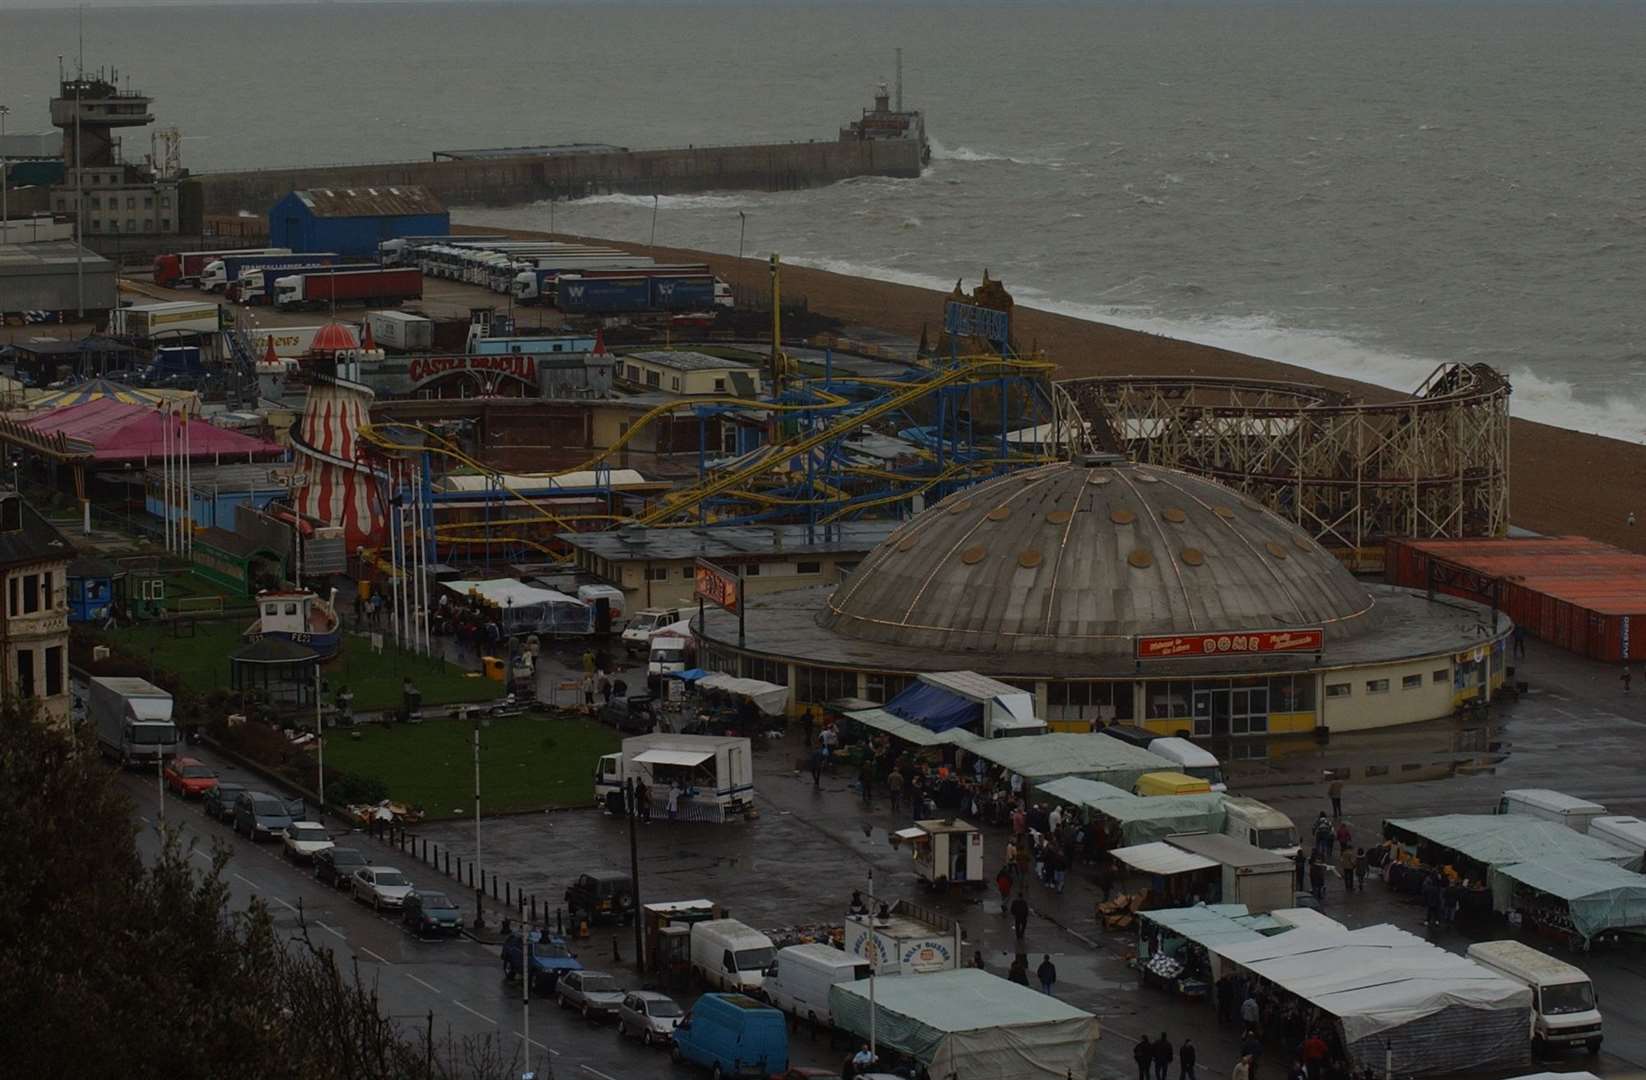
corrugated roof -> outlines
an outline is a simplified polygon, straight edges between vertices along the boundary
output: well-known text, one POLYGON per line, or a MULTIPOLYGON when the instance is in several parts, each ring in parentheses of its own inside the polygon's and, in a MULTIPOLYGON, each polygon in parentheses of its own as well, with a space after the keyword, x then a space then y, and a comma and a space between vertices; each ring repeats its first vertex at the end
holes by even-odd
POLYGON ((75 558, 75 550, 66 538, 48 521, 24 501, 21 508, 21 526, 18 530, 0 531, 0 568, 8 568, 32 563, 75 558))
POLYGON ((294 191, 294 195, 317 217, 335 218, 443 214, 446 210, 439 200, 424 187, 413 185, 347 188, 319 188, 294 191))
POLYGON ((1603 614, 1634 615, 1646 612, 1646 557, 1583 536, 1526 538, 1434 540, 1400 540, 1398 546, 1417 551, 1492 578, 1501 578, 1527 588, 1603 614))

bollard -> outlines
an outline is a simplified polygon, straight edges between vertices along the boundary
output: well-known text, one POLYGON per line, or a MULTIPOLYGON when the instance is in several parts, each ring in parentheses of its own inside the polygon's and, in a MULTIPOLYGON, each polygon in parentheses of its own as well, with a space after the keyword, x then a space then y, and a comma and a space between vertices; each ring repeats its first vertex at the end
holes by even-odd
POLYGON ((534 924, 537 920, 537 899, 534 893, 530 899, 530 903, 531 919, 534 924))
POLYGON ((504 903, 512 908, 511 890, 509 881, 505 881, 504 894, 504 903))
POLYGON ((471 890, 474 886, 474 865, 471 860, 468 867, 467 883, 471 890))
POLYGON ((451 856, 448 849, 444 854, 444 872, 448 877, 451 876, 451 856))
POLYGON ((426 862, 428 857, 428 842, 426 838, 423 838, 421 842, 421 855, 419 856, 420 860, 426 862))
POLYGON ((564 932, 562 920, 562 910, 557 907, 555 914, 556 931, 557 935, 563 935, 564 932))
POLYGON ((614 933, 611 937, 611 942, 612 960, 614 964, 621 963, 621 958, 619 948, 618 936, 614 933))
POLYGON ((498 875, 494 871, 491 876, 491 893, 494 901, 498 899, 498 875))

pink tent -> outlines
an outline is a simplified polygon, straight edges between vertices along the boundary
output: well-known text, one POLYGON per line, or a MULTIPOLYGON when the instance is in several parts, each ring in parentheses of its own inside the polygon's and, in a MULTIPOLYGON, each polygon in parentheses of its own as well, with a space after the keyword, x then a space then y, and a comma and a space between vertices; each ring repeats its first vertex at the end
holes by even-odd
MULTIPOLYGON (((27 419, 22 425, 44 436, 62 436, 89 449, 95 461, 106 462, 160 460, 166 447, 165 425, 169 418, 152 406, 129 404, 108 397, 76 405, 52 409, 43 415, 27 419)), ((188 420, 189 455, 193 461, 234 460, 278 460, 285 453, 278 445, 215 426, 199 419, 188 420)), ((173 417, 174 428, 181 423, 173 417)))

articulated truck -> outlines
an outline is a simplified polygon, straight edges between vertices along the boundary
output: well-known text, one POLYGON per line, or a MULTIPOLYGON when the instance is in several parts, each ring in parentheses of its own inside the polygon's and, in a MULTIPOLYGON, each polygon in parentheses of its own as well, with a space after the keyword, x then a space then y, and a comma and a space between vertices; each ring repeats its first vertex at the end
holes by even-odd
MULTIPOLYGON (((627 275, 618 277, 596 277, 577 274, 559 276, 554 283, 554 304, 563 312, 569 314, 612 314, 654 312, 693 312, 706 311, 721 303, 720 289, 725 287, 710 274, 662 276, 627 275)), ((730 303, 729 289, 724 299, 730 303)))
POLYGON ((156 256, 152 265, 153 282, 161 287, 176 287, 195 284, 209 263, 231 256, 290 255, 290 248, 248 248, 210 251, 181 252, 156 256))
POLYGON ((410 268, 314 272, 276 278, 274 304, 278 310, 293 310, 305 308, 320 308, 332 303, 354 303, 374 307, 396 306, 403 301, 422 297, 422 271, 410 268))
POLYGON ((341 255, 330 252, 270 255, 240 255, 226 256, 209 262, 203 269, 198 280, 198 288, 210 292, 223 292, 248 270, 287 270, 328 265, 341 260, 341 255))
POLYGON ((178 731, 172 719, 173 700, 169 693, 141 678, 96 676, 88 679, 89 693, 87 709, 103 753, 125 765, 154 764, 178 754, 178 731))

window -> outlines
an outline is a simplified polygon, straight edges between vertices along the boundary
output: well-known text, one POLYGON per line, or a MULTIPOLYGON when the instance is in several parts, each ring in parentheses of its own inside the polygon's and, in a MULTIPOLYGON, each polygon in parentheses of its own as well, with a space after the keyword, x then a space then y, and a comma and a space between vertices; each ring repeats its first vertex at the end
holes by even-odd
POLYGON ((130 210, 136 208, 136 200, 135 196, 127 196, 126 203, 126 209, 130 210))
POLYGON ((865 697, 869 700, 882 704, 894 698, 906 688, 911 681, 908 677, 888 674, 871 673, 865 675, 865 697))
POLYGON ((46 696, 56 696, 64 693, 64 648, 59 645, 46 648, 45 658, 46 662, 45 677, 46 696))
POLYGON ((125 231, 130 232, 136 232, 136 218, 126 218, 126 224, 125 231))
POLYGON ((264 605, 264 614, 267 616, 278 616, 278 604, 272 603, 268 603, 264 605))
POLYGON ((1446 669, 1440 669, 1432 671, 1432 683, 1446 683, 1449 679, 1449 671, 1446 669))
POLYGON ((1346 683, 1326 684, 1326 694, 1327 698, 1341 697, 1350 696, 1351 692, 1350 684, 1346 683))
POLYGON ((650 581, 664 581, 668 579, 668 569, 665 567, 647 567, 645 571, 645 580, 650 581))
POLYGON ((29 649, 18 649, 16 653, 18 695, 22 698, 34 698, 35 690, 33 651, 29 649))
POLYGON ((660 373, 654 370, 649 370, 645 372, 645 385, 652 388, 661 388, 661 378, 660 373))
POLYGON ((1389 767, 1385 765, 1367 765, 1364 771, 1364 777, 1370 779, 1388 775, 1389 771, 1389 767))
POLYGON ((681 576, 683 579, 692 580, 695 578, 695 568, 689 565, 681 568, 681 576))
POLYGON ((43 574, 43 580, 41 602, 42 609, 48 611, 55 610, 54 583, 54 574, 48 571, 43 574))
POLYGON ((801 561, 796 564, 796 573, 802 575, 818 574, 821 573, 821 563, 818 561, 801 561))
POLYGON ((288 616, 293 616, 297 614, 297 604, 294 602, 287 602, 284 606, 284 614, 288 616))
POLYGON ((159 206, 164 209, 170 208, 171 204, 171 197, 167 194, 161 194, 159 206))
POLYGON ((9 580, 8 603, 8 616, 14 617, 20 614, 19 598, 20 592, 20 579, 12 576, 9 580))
POLYGON ((743 568, 744 576, 749 577, 760 576, 761 570, 760 564, 756 563, 750 563, 743 568))
POLYGON ((154 196, 151 194, 145 194, 144 199, 144 209, 152 209, 154 205, 154 196))
POLYGON ((90 230, 92 232, 97 232, 101 231, 101 221, 94 219, 89 222, 90 230))
POLYGON ((715 393, 719 394, 725 392, 726 382, 724 378, 718 378, 714 380, 713 387, 715 393))
POLYGON ((1403 676, 1402 683, 1403 689, 1407 690, 1421 688, 1423 684, 1423 678, 1421 674, 1403 676))
POLYGON ((676 376, 671 378, 671 390, 678 392, 681 388, 680 378, 676 376))
POLYGON ((90 197, 89 205, 91 209, 101 209, 101 200, 99 196, 94 195, 90 197))
POLYGON ((639 368, 635 365, 631 364, 626 366, 626 377, 629 381, 638 383, 641 378, 639 368))
POLYGON ((40 595, 38 574, 24 575, 22 588, 23 592, 23 614, 29 614, 39 611, 39 599, 40 595))
POLYGON ((1390 680, 1386 679, 1367 680, 1366 689, 1368 693, 1375 694, 1388 692, 1390 685, 1390 680))
POLYGON ((144 227, 145 231, 152 232, 153 230, 153 218, 144 218, 144 227))

